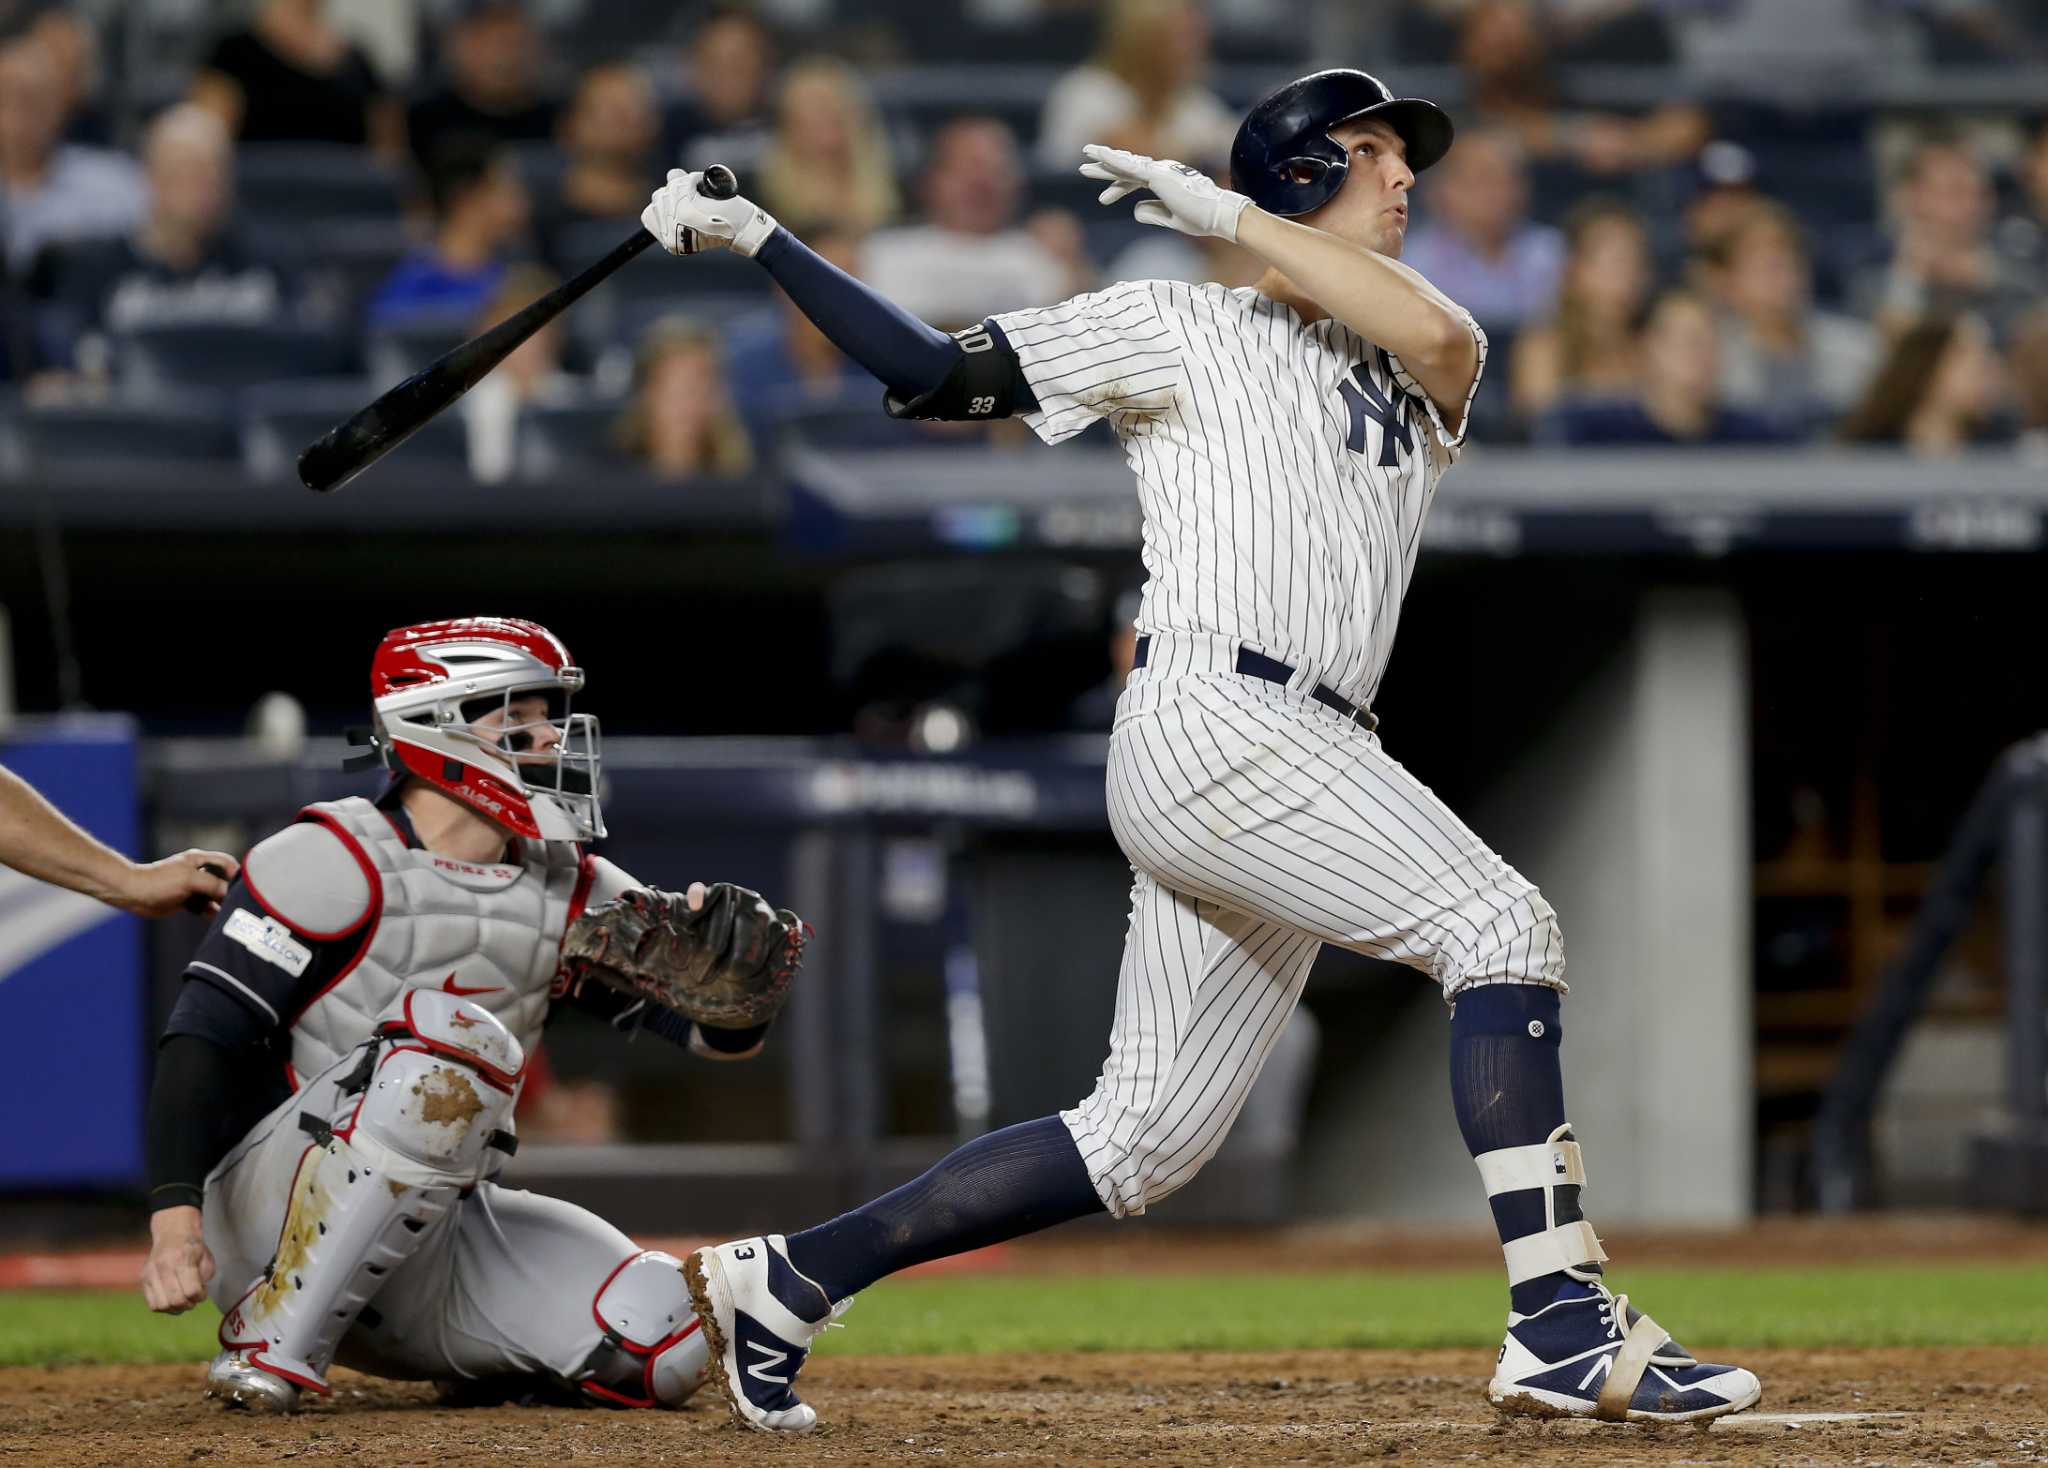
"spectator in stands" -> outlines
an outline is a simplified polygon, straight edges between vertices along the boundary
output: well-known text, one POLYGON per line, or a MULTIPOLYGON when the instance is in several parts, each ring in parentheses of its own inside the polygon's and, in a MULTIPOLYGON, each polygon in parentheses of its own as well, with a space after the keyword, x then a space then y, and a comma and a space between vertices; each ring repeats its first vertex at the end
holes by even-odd
MULTIPOLYGON (((776 308, 731 332, 729 377, 736 402, 755 442, 766 445, 773 441, 776 417, 792 410, 856 401, 870 416, 884 391, 879 381, 842 354, 785 295, 778 293, 776 308)), ((850 274, 861 274, 861 238, 850 230, 826 228, 809 236, 806 242, 827 261, 850 274)))
POLYGON ((1227 157, 1240 118, 1200 81, 1209 63, 1210 32, 1206 8, 1196 0, 1113 0, 1105 7, 1102 36, 1095 59, 1063 75, 1048 95, 1041 115, 1037 155, 1042 168, 1065 171, 1078 165, 1083 145, 1100 143, 1158 157, 1227 157))
POLYGON ((510 155, 477 138, 450 138, 429 168, 427 181, 436 223, 431 243, 402 260, 373 296, 368 309, 370 326, 385 327, 426 319, 473 316, 502 285, 508 260, 524 243, 529 221, 529 199, 517 165, 510 155))
POLYGON ((2010 372, 2020 415, 2022 452, 2033 462, 2048 463, 2048 305, 2037 309, 2024 320, 2016 332, 2010 358, 2010 372))
POLYGON ((1686 253, 1687 281, 1714 300, 1724 300, 1728 289, 1725 276, 1733 235, 1746 223, 1756 205, 1766 198, 1756 186, 1756 160, 1746 147, 1719 139, 1702 148, 1693 182, 1693 192, 1684 207, 1682 222, 1686 253))
POLYGON ((1491 329, 1515 330, 1527 321, 1548 317, 1555 309, 1564 251, 1562 236, 1555 229, 1528 221, 1528 177, 1516 134, 1496 125, 1461 131, 1456 146, 1430 182, 1419 226, 1407 241, 1402 258, 1491 329))
POLYGON ((1981 318, 1967 315, 1927 319, 1914 323, 1895 338, 1889 354, 1862 399, 1841 425, 1840 436, 1850 443, 1899 445, 1916 455, 1933 457, 1951 454, 1979 443, 1995 441, 2001 434, 2002 370, 1989 328, 1981 318))
POLYGON ((684 478, 696 475, 735 476, 753 467, 753 449, 736 413, 728 387, 718 335, 706 328, 682 318, 671 318, 650 331, 637 358, 634 396, 618 427, 618 439, 623 452, 661 478, 684 478))
POLYGON ((776 41, 765 21, 753 10, 737 4, 715 5, 699 23, 691 39, 686 65, 686 95, 667 116, 667 156, 697 170, 720 161, 747 177, 755 171, 771 143, 769 100, 777 59, 776 41))
POLYGON ((42 44, 59 86, 64 118, 64 136, 68 141, 100 146, 112 141, 112 123, 96 102, 101 78, 99 37, 89 20, 63 5, 50 5, 33 19, 27 32, 42 44))
POLYGON ((1728 405, 1769 418, 1796 433, 1841 416, 1859 399, 1878 360, 1878 334, 1865 322, 1813 307, 1811 263, 1803 231, 1793 213, 1779 204, 1758 201, 1728 243, 1723 296, 1720 388, 1728 405))
POLYGON ((1468 110, 1474 118, 1512 128, 1533 160, 1567 160, 1596 175, 1681 164, 1696 155, 1709 138, 1709 121, 1702 108, 1687 102, 1668 102, 1641 116, 1565 109, 1559 101, 1541 23, 1530 0, 1479 0, 1467 13, 1460 36, 1459 59, 1469 90, 1468 110))
POLYGON ((464 0, 442 34, 441 55, 445 75, 438 87, 412 104, 407 113, 408 144, 414 157, 423 167, 449 138, 463 135, 486 137, 500 144, 545 143, 554 137, 560 106, 544 89, 541 35, 523 0, 464 0))
POLYGON ((1937 134, 1922 139, 1913 149, 1890 192, 1894 240, 1891 260, 1864 273, 1851 284, 1851 302, 1860 313, 1893 330, 1926 317, 1977 313, 2002 336, 2039 297, 2040 283, 1993 247, 1992 232, 1995 202, 1989 177, 1975 153, 1959 135, 1937 134))
POLYGON ((403 116, 396 99, 387 95, 364 53, 327 21, 322 0, 260 0, 248 26, 229 32, 214 45, 193 83, 192 100, 216 112, 237 139, 245 143, 296 142, 370 146, 381 156, 395 161, 402 154, 403 116))
POLYGON ((127 233, 139 224, 147 203, 142 171, 128 158, 109 151, 61 142, 65 118, 61 85, 44 42, 32 32, 0 49, 0 238, 4 238, 6 271, 17 275, 24 272, 44 247, 127 233))
POLYGON ((1640 382, 1631 400, 1560 405, 1540 429, 1539 438, 1571 445, 1704 446, 1782 441, 1787 434, 1763 418, 1727 407, 1719 396, 1717 330, 1710 302, 1688 287, 1664 291, 1653 306, 1643 332, 1640 382))
POLYGON ((2048 281, 2048 118, 2044 118, 2036 127, 2027 146, 2015 164, 2016 208, 1998 227, 1998 240, 2001 251, 2040 281, 2048 281))
POLYGON ((43 340, 52 358, 91 375, 104 375, 106 352, 103 336, 176 321, 255 323, 272 319, 283 306, 283 288, 277 269, 251 252, 229 227, 234 195, 232 144, 217 115, 187 102, 161 112, 145 133, 142 150, 149 195, 148 213, 138 230, 127 236, 81 243, 48 251, 37 271, 39 293, 45 297, 43 340))
MULTIPOLYGON (((562 323, 558 317, 528 338, 461 399, 461 410, 467 432, 471 474, 480 482, 491 483, 506 479, 513 471, 519 415, 528 406, 567 403, 578 397, 576 382, 562 370, 562 323)), ((505 320, 559 284, 559 278, 543 267, 529 264, 513 267, 471 325, 478 333, 505 320)))
POLYGON ((865 234, 894 220, 900 204, 887 136, 861 81, 848 65, 828 58, 811 58, 794 64, 784 78, 778 98, 776 133, 762 160, 760 192, 754 196, 793 232, 805 237, 821 227, 837 227, 865 234))
POLYGON ((1655 282, 1646 229, 1638 214, 1620 202, 1594 199, 1576 208, 1565 224, 1566 253, 1555 318, 1520 333, 1510 359, 1510 394, 1515 413, 1530 424, 1561 401, 1631 397, 1637 382, 1643 309, 1655 282))
POLYGON ((595 66, 584 74, 561 122, 561 143, 567 162, 551 207, 548 229, 558 262, 564 268, 581 268, 581 264, 563 259, 558 239, 562 229, 595 220, 636 219, 652 184, 665 172, 656 151, 661 141, 661 127, 651 82, 643 69, 628 62, 595 66))
POLYGON ((1055 220, 1030 229, 1017 223, 1025 185, 1013 136, 1002 122, 985 116, 954 119, 937 133, 922 183, 925 223, 876 233, 865 249, 866 280, 905 310, 944 331, 970 325, 995 312, 1049 304, 1086 289, 1090 270, 1075 230, 1061 231, 1055 220))

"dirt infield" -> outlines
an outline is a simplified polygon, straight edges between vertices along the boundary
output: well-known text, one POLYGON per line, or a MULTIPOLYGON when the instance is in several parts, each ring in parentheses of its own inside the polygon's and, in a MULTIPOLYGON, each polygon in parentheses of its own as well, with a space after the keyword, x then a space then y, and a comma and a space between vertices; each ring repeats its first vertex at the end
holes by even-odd
POLYGON ((199 1367, 23 1368, 0 1371, 0 1463, 143 1468, 355 1461, 366 1468, 517 1463, 859 1464, 999 1461, 1007 1465, 1355 1463, 1359 1461, 1620 1464, 2048 1463, 2048 1348, 1743 1353, 1765 1380, 1764 1403, 1707 1431, 1500 1420, 1482 1400, 1485 1354, 1465 1351, 938 1358, 825 1358, 806 1372, 806 1387, 826 1420, 807 1440, 772 1440, 736 1429, 714 1403, 676 1414, 512 1407, 443 1409, 428 1388, 392 1385, 337 1371, 335 1396, 283 1421, 226 1413, 198 1397, 199 1367))

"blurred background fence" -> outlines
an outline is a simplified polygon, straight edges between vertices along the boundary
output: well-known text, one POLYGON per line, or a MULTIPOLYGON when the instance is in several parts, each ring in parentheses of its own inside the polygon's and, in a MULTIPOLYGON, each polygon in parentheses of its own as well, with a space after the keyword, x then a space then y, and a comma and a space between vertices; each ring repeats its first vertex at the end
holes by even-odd
MULTIPOLYGON (((759 6, 0 0, 0 719, 0 755, 118 842, 246 846, 310 798, 346 792, 335 735, 362 716, 367 653, 388 626, 477 611, 537 617, 577 649, 610 738, 614 856, 652 882, 724 877, 769 887, 815 918, 824 939, 766 1062, 726 1070, 564 1023, 523 1123, 522 1173, 644 1227, 693 1228, 832 1208, 910 1171, 954 1136, 1072 1102, 1100 1062, 1128 882, 1103 815, 1099 765, 1142 572, 1135 495, 1109 441, 1042 450, 1012 424, 964 433, 882 420, 879 387, 797 320, 748 261, 643 256, 446 417, 332 500, 291 482, 296 449, 370 394, 622 239, 665 166, 716 160, 821 250, 944 327, 1135 275, 1248 282, 1244 256, 1139 228, 1071 174, 1077 143, 1101 137, 1223 170, 1237 113, 1268 86, 1318 64, 1361 64, 1452 109, 1460 148, 1420 182, 1406 258, 1474 310, 1494 341, 1468 453, 1436 506, 1380 709, 1389 746, 1552 895, 1572 946, 1573 1120, 1599 1144, 1603 1217, 1702 1222, 1799 1207, 1985 1201, 2043 1208, 2037 928, 2042 887, 2004 813, 1963 821, 2005 751, 2048 728, 2037 655, 2048 473, 2048 46, 2026 0, 989 0, 949 7, 797 0, 759 6), (1957 834, 2006 880, 1939 885, 1957 834), (1881 993, 1899 1045, 1849 1039, 1881 993), (1949 895, 1945 926, 1912 935, 1931 890, 1949 895), (133 796, 109 801, 105 760, 132 772, 133 796)), ((1450 1141, 1434 996, 1414 975, 1331 952, 1234 1148, 1167 1217, 1471 1216, 1470 1169, 1450 1141), (1398 1164, 1399 1196, 1364 1181, 1398 1164)), ((130 1199, 149 1041, 197 930, 52 910, 0 888, 0 1097, 32 1126, 0 1171, 14 1197, 130 1199), (98 1003, 120 1042, 94 1067, 62 1060, 55 1029, 98 1003)))

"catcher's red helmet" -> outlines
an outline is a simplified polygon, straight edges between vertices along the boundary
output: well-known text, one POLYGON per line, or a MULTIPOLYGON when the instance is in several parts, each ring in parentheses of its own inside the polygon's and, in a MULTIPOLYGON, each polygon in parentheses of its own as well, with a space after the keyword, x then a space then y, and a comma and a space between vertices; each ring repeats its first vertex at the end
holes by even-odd
POLYGON ((600 746, 597 718, 570 712, 571 699, 585 681, 562 642, 540 624, 517 619, 477 617, 437 621, 395 629, 385 636, 373 660, 374 739, 388 766, 437 788, 520 836, 543 840, 589 840, 605 834, 599 800, 600 746), (541 719, 514 720, 512 702, 537 695, 546 698, 549 708, 541 719), (502 709, 502 721, 482 732, 471 726, 502 709))

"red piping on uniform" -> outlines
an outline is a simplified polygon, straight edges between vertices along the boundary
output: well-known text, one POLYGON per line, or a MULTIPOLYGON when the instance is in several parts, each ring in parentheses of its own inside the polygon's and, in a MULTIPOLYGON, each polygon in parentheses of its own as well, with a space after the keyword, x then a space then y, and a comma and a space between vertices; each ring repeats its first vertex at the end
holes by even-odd
POLYGON ((312 930, 297 923, 277 909, 258 889, 249 866, 245 863, 241 875, 247 891, 267 915, 282 923, 295 934, 312 941, 329 941, 341 938, 354 931, 376 910, 380 886, 380 881, 373 869, 369 871, 371 899, 363 914, 343 928, 329 932, 312 930))
POLYGON ((264 1359, 261 1352, 251 1352, 249 1362, 260 1369, 322 1395, 330 1395, 331 1387, 316 1377, 307 1376, 281 1367, 264 1359))
POLYGON ((309 1009, 345 979, 364 958, 375 936, 381 918, 382 902, 381 876, 356 839, 337 821, 327 813, 311 806, 301 812, 301 818, 319 822, 333 832, 358 861, 370 885, 371 903, 368 914, 358 925, 363 930, 363 938, 356 951, 337 973, 292 1015, 286 1027, 292 1029, 309 1009))
POLYGON ((509 1072, 472 1052, 436 1039, 422 1032, 411 1016, 411 1003, 419 988, 406 989, 403 1004, 403 1012, 406 1026, 413 1036, 430 1049, 469 1066, 500 1089, 508 1091, 516 1087, 525 1070, 526 1060, 523 1054, 519 1070, 509 1072))

